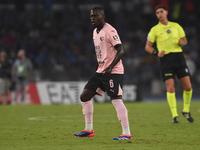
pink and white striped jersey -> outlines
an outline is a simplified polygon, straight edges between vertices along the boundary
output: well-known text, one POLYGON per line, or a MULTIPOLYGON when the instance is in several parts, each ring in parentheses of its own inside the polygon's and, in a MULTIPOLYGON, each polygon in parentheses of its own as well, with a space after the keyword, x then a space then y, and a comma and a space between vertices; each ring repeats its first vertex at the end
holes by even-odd
MULTIPOLYGON (((109 24, 107 23, 105 23, 103 27, 100 31, 101 32, 97 33, 97 28, 94 29, 93 34, 93 39, 95 47, 95 49, 98 65, 99 65, 97 71, 95 72, 100 73, 102 73, 104 69, 105 69, 111 64, 114 59, 116 55, 117 51, 114 47, 115 45, 120 44, 121 44, 121 41, 117 32, 116 29, 109 24)), ((115 66, 112 71, 111 73, 114 74, 123 74, 124 72, 124 68, 122 62, 122 60, 120 60, 115 66)))

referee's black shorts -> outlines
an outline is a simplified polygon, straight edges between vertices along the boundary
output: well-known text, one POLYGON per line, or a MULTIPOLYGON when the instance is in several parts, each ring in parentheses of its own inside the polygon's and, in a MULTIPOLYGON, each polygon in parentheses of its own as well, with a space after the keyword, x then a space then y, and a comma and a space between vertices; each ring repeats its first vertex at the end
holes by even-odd
POLYGON ((165 83, 165 80, 173 78, 174 79, 176 75, 178 79, 179 79, 186 76, 190 76, 189 70, 186 64, 186 62, 182 52, 178 53, 170 53, 161 58, 160 57, 161 67, 161 71, 163 80, 165 83))

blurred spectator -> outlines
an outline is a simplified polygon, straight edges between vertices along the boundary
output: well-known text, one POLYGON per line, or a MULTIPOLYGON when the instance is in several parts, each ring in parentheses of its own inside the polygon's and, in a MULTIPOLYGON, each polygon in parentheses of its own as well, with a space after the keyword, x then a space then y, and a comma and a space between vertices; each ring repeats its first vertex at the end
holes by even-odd
POLYGON ((14 103, 18 102, 17 101, 18 95, 20 88, 22 89, 21 100, 21 102, 25 102, 24 101, 26 90, 26 85, 29 78, 31 74, 32 70, 32 65, 31 61, 27 58, 26 57, 25 52, 22 48, 21 50, 19 50, 18 54, 18 58, 14 63, 12 69, 12 77, 13 79, 16 83, 15 91, 14 96, 14 103))
POLYGON ((11 103, 9 101, 9 91, 11 83, 11 68, 12 64, 11 64, 12 62, 6 58, 6 54, 3 50, 1 53, 0 51, 0 104, 7 104, 11 103))

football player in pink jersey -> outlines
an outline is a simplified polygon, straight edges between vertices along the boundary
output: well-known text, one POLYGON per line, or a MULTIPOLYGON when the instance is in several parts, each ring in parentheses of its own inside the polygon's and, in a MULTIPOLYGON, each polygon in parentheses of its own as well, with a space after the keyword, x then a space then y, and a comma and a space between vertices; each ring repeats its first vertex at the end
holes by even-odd
POLYGON ((90 15, 91 23, 95 28, 93 32, 93 38, 95 49, 97 60, 96 68, 96 72, 91 76, 89 80, 85 86, 83 91, 80 97, 83 109, 83 114, 85 118, 85 129, 79 133, 75 133, 74 136, 81 137, 94 137, 93 122, 93 108, 92 97, 97 94, 102 96, 105 90, 110 97, 112 103, 116 110, 118 119, 120 120, 122 128, 122 134, 118 137, 112 139, 115 140, 132 140, 132 136, 130 132, 128 117, 128 113, 126 108, 122 100, 122 96, 123 90, 122 92, 123 78, 124 70, 121 58, 122 58, 124 52, 121 41, 115 28, 114 28, 109 24, 105 22, 105 16, 103 8, 99 7, 94 7, 91 11, 90 15))

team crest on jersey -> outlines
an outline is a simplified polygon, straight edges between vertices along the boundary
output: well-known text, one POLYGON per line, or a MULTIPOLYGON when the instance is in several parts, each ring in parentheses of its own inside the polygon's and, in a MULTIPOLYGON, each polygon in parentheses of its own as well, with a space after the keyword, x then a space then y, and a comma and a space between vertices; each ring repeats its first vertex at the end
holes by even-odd
POLYGON ((167 32, 168 34, 172 32, 168 29, 167 32))
POLYGON ((103 41, 104 39, 103 35, 102 37, 101 35, 100 40, 103 41))

